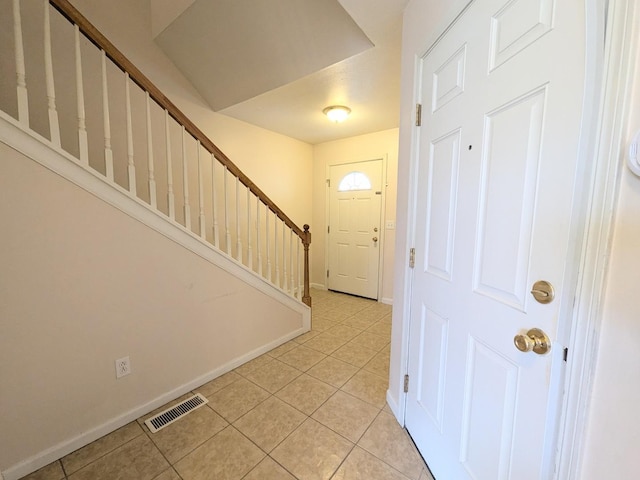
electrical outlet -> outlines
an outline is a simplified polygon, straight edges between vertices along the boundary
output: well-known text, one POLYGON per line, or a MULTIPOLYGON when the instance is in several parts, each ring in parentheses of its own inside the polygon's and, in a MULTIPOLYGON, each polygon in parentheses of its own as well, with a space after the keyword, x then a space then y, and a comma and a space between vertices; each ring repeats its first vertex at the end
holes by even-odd
POLYGON ((116 378, 120 378, 127 375, 131 374, 131 366, 129 356, 128 356, 115 360, 116 378))

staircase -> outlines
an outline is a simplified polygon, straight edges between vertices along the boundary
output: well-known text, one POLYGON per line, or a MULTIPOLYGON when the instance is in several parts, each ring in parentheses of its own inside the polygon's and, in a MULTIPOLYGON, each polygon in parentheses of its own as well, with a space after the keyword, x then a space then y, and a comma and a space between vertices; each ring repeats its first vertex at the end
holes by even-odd
POLYGON ((18 478, 86 444, 309 329, 311 299, 309 293, 309 226, 299 227, 120 52, 66 0, 27 2, 2 0, 11 6, 13 63, 7 68, 7 29, 3 35, 2 90, 0 101, 0 186, 4 198, 0 212, 4 223, 0 301, 0 379, 0 410, 14 413, 0 417, 0 479, 18 478), (112 362, 125 355, 131 357, 132 375, 116 380, 112 362))

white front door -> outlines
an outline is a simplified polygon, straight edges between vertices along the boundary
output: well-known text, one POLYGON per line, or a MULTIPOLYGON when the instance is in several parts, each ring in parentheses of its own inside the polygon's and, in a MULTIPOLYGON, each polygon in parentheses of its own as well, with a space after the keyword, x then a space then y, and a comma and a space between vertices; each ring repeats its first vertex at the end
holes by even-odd
POLYGON ((330 166, 329 197, 329 229, 328 233, 329 259, 328 288, 334 290, 377 300, 378 288, 379 260, 381 237, 382 160, 371 161, 330 166))
POLYGON ((585 63, 584 1, 578 0, 476 0, 420 61, 419 81, 423 124, 418 130, 415 235, 415 267, 413 272, 409 340, 409 382, 405 423, 437 480, 539 480, 551 477, 561 374, 564 370, 563 347, 554 344, 559 320, 571 309, 571 276, 567 261, 576 247, 569 240, 579 142, 585 63), (548 354, 518 351, 513 338, 535 327, 545 331, 553 345, 548 354), (556 300, 542 305, 529 293, 537 280, 546 280, 555 287, 556 300))

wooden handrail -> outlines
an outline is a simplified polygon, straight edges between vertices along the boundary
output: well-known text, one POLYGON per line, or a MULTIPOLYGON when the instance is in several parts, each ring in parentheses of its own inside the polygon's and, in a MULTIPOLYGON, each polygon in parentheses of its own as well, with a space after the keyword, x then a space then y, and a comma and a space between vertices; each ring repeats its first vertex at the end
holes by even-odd
POLYGON ((236 177, 292 230, 296 233, 303 243, 307 240, 307 233, 299 227, 256 185, 174 104, 130 61, 102 34, 67 0, 49 0, 50 4, 73 24, 77 25, 81 32, 93 43, 99 48, 123 71, 128 73, 130 78, 153 98, 155 102, 167 111, 179 124, 183 125, 188 133, 193 137, 236 177))
POLYGON ((311 307, 309 264, 309 248, 311 241, 311 235, 308 225, 304 225, 304 230, 299 227, 256 185, 174 104, 131 62, 102 34, 67 0, 48 0, 50 4, 63 16, 78 28, 87 39, 104 52, 107 57, 144 91, 179 124, 184 127, 185 131, 197 141, 225 167, 225 171, 229 172, 233 175, 288 227, 299 237, 304 249, 304 269, 303 292, 301 292, 301 301, 311 307))

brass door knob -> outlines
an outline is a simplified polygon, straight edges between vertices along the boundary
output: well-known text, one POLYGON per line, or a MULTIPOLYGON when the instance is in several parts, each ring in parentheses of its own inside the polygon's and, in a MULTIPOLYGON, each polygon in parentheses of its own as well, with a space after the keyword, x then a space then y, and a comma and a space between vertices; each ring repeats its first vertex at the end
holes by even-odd
POLYGON ((541 330, 537 328, 534 328, 529 330, 526 334, 519 334, 514 337, 514 343, 517 349, 523 352, 528 352, 533 351, 534 353, 542 355, 548 353, 551 349, 551 342, 548 336, 541 330))
POLYGON ((377 243, 378 239, 377 237, 373 237, 372 239, 375 243, 376 241, 377 243))

